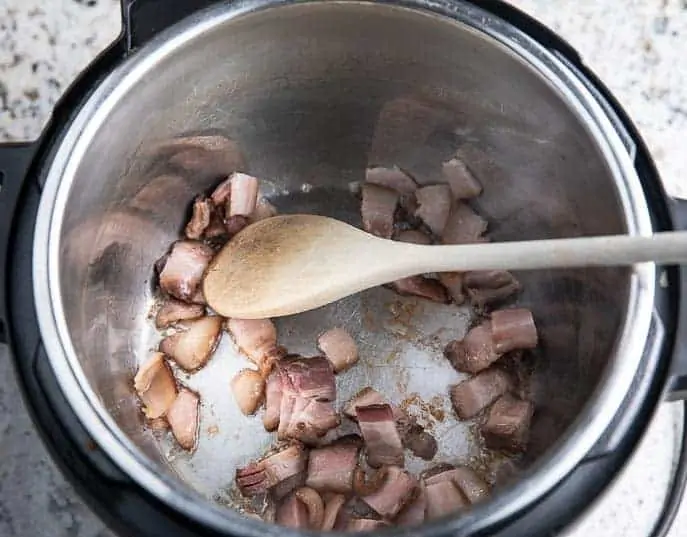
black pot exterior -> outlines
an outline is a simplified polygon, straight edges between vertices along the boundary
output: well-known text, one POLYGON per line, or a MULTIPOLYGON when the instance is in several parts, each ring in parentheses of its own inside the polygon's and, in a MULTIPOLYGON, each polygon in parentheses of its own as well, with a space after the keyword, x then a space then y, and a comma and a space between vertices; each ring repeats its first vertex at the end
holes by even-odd
MULTIPOLYGON (((39 431, 55 460, 92 508, 116 531, 124 535, 155 536, 180 535, 212 536, 218 534, 172 511, 131 481, 97 446, 79 423, 60 391, 42 348, 35 312, 31 278, 32 264, 33 231, 42 185, 41 171, 60 142, 60 136, 83 101, 103 77, 155 34, 193 12, 216 2, 209 1, 127 0, 122 5, 124 32, 79 78, 56 107, 53 117, 42 138, 36 143, 0 147, 0 265, 2 280, 0 291, 0 341, 10 344, 24 398, 39 431)), ((608 485, 625 463, 643 434, 656 407, 666 394, 675 398, 687 396, 687 299, 681 299, 687 291, 687 268, 665 267, 655 306, 656 316, 654 342, 647 342, 649 351, 633 388, 609 432, 581 464, 540 504, 499 528, 490 528, 489 534, 501 537, 527 535, 533 536, 554 534, 574 521, 608 485)), ((687 229, 687 203, 671 201, 664 191, 650 154, 635 127, 604 85, 586 68, 573 48, 548 29, 516 9, 497 0, 484 0, 478 6, 506 20, 566 60, 598 98, 631 148, 656 230, 687 229)))

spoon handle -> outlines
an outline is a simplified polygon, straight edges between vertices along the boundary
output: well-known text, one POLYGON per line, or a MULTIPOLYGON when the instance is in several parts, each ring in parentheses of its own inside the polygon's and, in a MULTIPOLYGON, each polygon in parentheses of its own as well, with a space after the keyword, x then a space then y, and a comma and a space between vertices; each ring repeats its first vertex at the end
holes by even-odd
POLYGON ((605 236, 511 242, 502 243, 436 246, 421 246, 423 253, 417 260, 419 272, 469 271, 480 270, 518 270, 594 266, 622 266, 651 261, 661 264, 674 264, 687 263, 687 232, 683 231, 657 233, 651 236, 605 236))

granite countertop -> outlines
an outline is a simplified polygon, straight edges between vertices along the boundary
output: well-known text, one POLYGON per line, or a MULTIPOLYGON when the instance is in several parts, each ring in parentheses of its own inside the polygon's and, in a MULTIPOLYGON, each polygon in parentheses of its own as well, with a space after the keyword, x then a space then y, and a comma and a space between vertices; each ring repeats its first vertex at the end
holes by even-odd
MULTIPOLYGON (((683 135, 687 127, 687 57, 683 43, 687 37, 687 0, 519 0, 513 2, 538 18, 568 39, 592 68, 601 76, 634 118, 648 142, 670 194, 687 198, 687 181, 682 176, 687 167, 683 135)), ((36 139, 55 102, 78 72, 119 33, 119 4, 117 0, 1 0, 0 5, 0 142, 36 139)), ((19 395, 6 349, 0 347, 0 535, 4 537, 105 537, 111 535, 89 511, 57 471, 34 432, 19 395)), ((629 465, 606 495, 577 526, 567 532, 568 537, 595 535, 643 537, 648 534, 658 513, 669 481, 681 432, 681 406, 666 403, 658 410, 650 429, 629 465)), ((677 537, 687 526, 687 506, 685 502, 670 537, 677 537)))

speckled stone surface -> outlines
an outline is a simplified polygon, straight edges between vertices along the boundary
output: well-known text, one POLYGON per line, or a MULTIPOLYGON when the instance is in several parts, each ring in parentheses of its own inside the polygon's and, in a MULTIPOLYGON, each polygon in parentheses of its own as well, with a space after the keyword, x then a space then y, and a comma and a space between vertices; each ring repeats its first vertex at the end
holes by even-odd
MULTIPOLYGON (((516 4, 558 31, 580 52, 587 63, 600 75, 636 120, 654 155, 670 193, 687 197, 687 154, 684 150, 684 135, 687 121, 687 0, 516 0, 516 4)), ((119 3, 115 0, 0 0, 0 141, 34 139, 40 132, 54 103, 78 72, 119 33, 119 3)), ((55 468, 36 435, 19 397, 6 348, 0 348, 0 537, 105 537, 111 535, 80 501, 55 468)), ((592 507, 586 517, 565 533, 567 537, 609 536, 614 537, 645 537, 651 529, 668 485, 678 442, 682 435, 680 406, 665 404, 658 411, 650 430, 629 465, 603 499, 592 507)), ((684 536, 687 526, 687 504, 681 511, 670 537, 684 536)))

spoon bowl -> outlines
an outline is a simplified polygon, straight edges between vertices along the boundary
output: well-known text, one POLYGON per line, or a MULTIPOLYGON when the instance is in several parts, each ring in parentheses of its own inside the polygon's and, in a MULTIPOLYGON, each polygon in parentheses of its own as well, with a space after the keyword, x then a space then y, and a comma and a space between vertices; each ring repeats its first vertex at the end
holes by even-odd
POLYGON ((687 261, 687 232, 664 232, 648 237, 625 235, 498 243, 486 243, 459 245, 418 245, 382 239, 335 219, 313 215, 284 215, 263 220, 249 226, 236 235, 220 252, 210 264, 204 278, 203 291, 208 304, 221 316, 249 319, 275 317, 294 314, 316 308, 369 288, 418 274, 435 272, 489 270, 521 270, 589 266, 618 266, 650 261, 681 263, 687 261))

